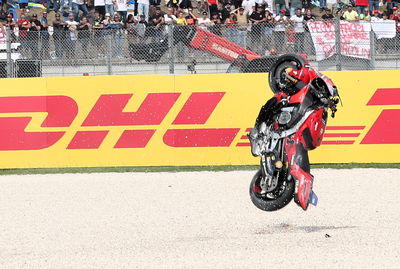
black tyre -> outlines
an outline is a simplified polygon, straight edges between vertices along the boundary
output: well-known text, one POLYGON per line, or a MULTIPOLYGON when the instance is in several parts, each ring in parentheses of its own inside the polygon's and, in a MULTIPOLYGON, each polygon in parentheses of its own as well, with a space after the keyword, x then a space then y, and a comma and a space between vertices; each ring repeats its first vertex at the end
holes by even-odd
MULTIPOLYGON (((275 93, 281 92, 285 92, 285 88, 281 86, 280 82, 281 83, 283 79, 283 72, 284 72, 286 68, 300 69, 304 66, 305 62, 304 58, 298 55, 294 54, 287 54, 280 56, 272 66, 271 66, 268 77, 268 81, 272 91, 275 93)), ((291 93, 286 93, 289 94, 291 93)))
POLYGON ((261 174, 261 170, 258 170, 251 182, 249 191, 251 200, 256 207, 264 211, 275 211, 280 209, 284 207, 292 200, 295 188, 295 184, 293 179, 288 181, 283 179, 286 177, 286 173, 281 173, 278 185, 275 191, 265 194, 260 194, 260 181, 262 177, 261 174))

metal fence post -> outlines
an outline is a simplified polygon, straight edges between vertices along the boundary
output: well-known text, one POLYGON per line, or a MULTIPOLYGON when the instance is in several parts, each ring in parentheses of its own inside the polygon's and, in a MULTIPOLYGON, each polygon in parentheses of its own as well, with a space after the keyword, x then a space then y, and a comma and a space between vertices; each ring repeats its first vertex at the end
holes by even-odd
POLYGON ((174 39, 173 30, 173 26, 174 25, 171 24, 167 25, 168 37, 168 56, 169 68, 169 72, 170 74, 174 74, 174 60, 173 49, 174 39))
POLYGON ((370 55, 371 57, 369 69, 371 70, 375 70, 375 59, 376 55, 375 46, 375 35, 373 31, 371 26, 370 35, 370 55))
POLYGON ((336 27, 335 36, 336 55, 336 69, 337 71, 341 71, 342 70, 341 61, 341 48, 340 29, 340 17, 336 17, 335 22, 335 29, 336 27))
POLYGON ((7 63, 7 78, 11 78, 13 77, 12 70, 12 63, 13 65, 11 54, 11 35, 10 28, 8 27, 6 27, 6 45, 7 63))
MULTIPOLYGON (((112 59, 113 49, 112 42, 113 40, 111 32, 107 35, 108 47, 106 60, 107 64, 107 71, 108 75, 112 75, 112 59)), ((107 29, 106 31, 108 31, 107 29)))

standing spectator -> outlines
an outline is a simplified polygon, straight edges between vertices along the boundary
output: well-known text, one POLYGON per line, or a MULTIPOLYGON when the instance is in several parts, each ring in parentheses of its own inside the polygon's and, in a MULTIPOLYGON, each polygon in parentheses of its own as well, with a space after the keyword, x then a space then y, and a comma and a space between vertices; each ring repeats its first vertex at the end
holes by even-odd
POLYGON ((41 34, 41 57, 45 59, 49 58, 50 42, 50 35, 48 31, 48 27, 47 12, 43 12, 40 21, 42 25, 41 34))
POLYGON ((67 31, 66 45, 67 43, 66 50, 67 48, 66 54, 68 59, 72 59, 75 58, 75 52, 77 36, 77 28, 78 22, 74 20, 75 16, 74 13, 70 13, 66 22, 66 26, 65 27, 67 31))
POLYGON ((324 13, 321 17, 323 21, 328 22, 332 22, 334 18, 334 17, 331 10, 329 8, 325 8, 324 13))
POLYGON ((244 13, 249 16, 255 9, 255 4, 256 6, 255 0, 243 0, 242 5, 242 6, 244 9, 244 13))
POLYGON ((53 21, 53 28, 54 30, 53 37, 55 49, 55 54, 57 58, 62 58, 63 56, 63 50, 66 38, 66 35, 64 29, 65 25, 65 21, 62 19, 60 14, 56 12, 55 17, 53 21))
POLYGON ((236 41, 237 44, 243 47, 247 47, 246 46, 247 26, 248 22, 247 14, 245 14, 243 6, 232 11, 233 14, 235 14, 237 24, 236 25, 237 40, 236 41))
POLYGON ((122 21, 126 21, 127 15, 127 0, 116 0, 116 9, 121 18, 122 21))
POLYGON ((224 21, 230 17, 231 9, 231 5, 230 3, 226 3, 224 7, 221 11, 221 22, 224 23, 226 22, 224 21))
POLYGON ((179 8, 185 12, 188 13, 188 9, 191 8, 191 9, 193 8, 191 0, 181 0, 179 4, 179 8))
POLYGON ((114 5, 116 4, 116 0, 105 0, 105 12, 110 14, 111 18, 112 16, 113 18, 115 11, 114 5))
POLYGON ((37 59, 39 59, 39 43, 40 31, 42 30, 42 26, 40 22, 37 18, 37 14, 33 14, 30 22, 31 24, 31 28, 30 26, 28 35, 30 43, 30 47, 32 54, 32 58, 37 59))
POLYGON ((142 15, 144 15, 147 22, 149 18, 149 4, 150 4, 149 0, 137 0, 138 6, 138 12, 139 16, 142 15))
POLYGON ((88 20, 87 17, 82 17, 81 21, 80 22, 77 27, 78 33, 78 40, 80 41, 82 49, 83 57, 85 59, 90 57, 88 57, 89 55, 88 49, 89 45, 90 39, 91 32, 90 34, 91 25, 88 20))
POLYGON ((286 26, 288 23, 288 19, 285 15, 286 10, 285 9, 281 9, 279 15, 278 15, 274 18, 275 22, 275 27, 273 33, 273 37, 275 42, 275 46, 278 52, 279 53, 283 53, 283 46, 285 43, 285 34, 286 26))
MULTIPOLYGON (((179 39, 177 40, 184 38, 184 32, 181 32, 180 29, 181 29, 187 25, 186 19, 184 17, 184 13, 181 11, 179 11, 176 19, 175 22, 177 25, 177 31, 174 33, 178 33, 176 34, 179 35, 174 37, 179 39)), ((177 47, 177 56, 181 58, 185 57, 184 56, 185 52, 184 44, 181 42, 176 43, 177 47)))
POLYGON ((363 13, 359 14, 359 16, 360 20, 365 21, 371 21, 371 16, 369 10, 369 8, 367 7, 365 8, 364 9, 363 13))
POLYGON ((221 27, 221 23, 222 25, 220 18, 218 14, 213 14, 211 20, 212 23, 210 27, 209 28, 210 32, 211 32, 217 35, 222 36, 221 27))
POLYGON ((397 6, 393 7, 393 12, 390 16, 389 18, 392 20, 394 20, 396 23, 396 28, 395 45, 395 51, 399 51, 400 41, 400 14, 398 8, 399 7, 395 7, 397 6))
POLYGON ((209 17, 208 18, 208 13, 205 11, 203 11, 202 16, 201 18, 198 18, 198 23, 199 27, 205 30, 207 30, 212 24, 212 23, 209 17))
POLYGON ((315 55, 315 48, 313 44, 311 35, 309 29, 307 25, 308 22, 311 22, 316 20, 316 17, 313 13, 312 15, 311 9, 306 9, 306 14, 304 15, 305 31, 306 48, 307 54, 310 54, 315 55))
POLYGON ((267 50, 270 50, 272 46, 272 37, 274 25, 274 18, 272 13, 267 9, 265 12, 265 25, 264 34, 265 42, 264 42, 266 51, 267 50))
POLYGON ((113 35, 115 42, 114 56, 119 57, 117 58, 122 58, 122 49, 123 33, 124 23, 122 22, 120 17, 118 13, 116 13, 115 15, 114 13, 114 18, 112 23, 113 35))
POLYGON ((146 35, 148 24, 146 20, 144 15, 140 15, 140 19, 137 25, 137 29, 136 30, 139 37, 142 42, 144 42, 146 39, 146 35))
POLYGON ((358 13, 354 10, 353 11, 353 7, 350 5, 349 5, 343 15, 344 19, 348 21, 355 21, 359 19, 358 13))
POLYGON ((13 15, 12 14, 8 14, 6 20, 5 25, 9 30, 10 28, 11 36, 11 42, 15 42, 16 41, 16 37, 14 32, 16 25, 13 19, 13 15))
POLYGON ((320 11, 321 11, 327 7, 327 3, 326 0, 319 0, 320 7, 320 11))
POLYGON ((19 40, 21 44, 22 54, 26 57, 29 46, 28 31, 31 27, 31 24, 29 20, 27 20, 25 15, 21 13, 20 20, 17 21, 17 23, 19 30, 19 40))
POLYGON ((367 8, 369 4, 368 1, 369 0, 355 0, 356 8, 356 10, 358 14, 362 14, 365 8, 367 8))
POLYGON ((206 7, 206 1, 204 0, 196 0, 197 2, 197 10, 198 14, 199 14, 205 11, 206 7))
POLYGON ((96 12, 97 12, 103 16, 104 16, 106 12, 105 11, 105 0, 94 0, 95 13, 96 12))
POLYGON ((237 37, 236 28, 236 20, 235 15, 234 13, 230 13, 230 17, 225 20, 226 29, 227 33, 227 39, 231 41, 236 43, 237 40, 236 35, 237 37))
POLYGON ((301 8, 297 8, 295 12, 295 15, 290 18, 290 20, 293 24, 294 25, 295 37, 295 52, 298 53, 303 53, 304 51, 304 17, 301 12, 301 8))
POLYGON ((86 16, 88 15, 88 11, 87 7, 85 3, 85 0, 72 0, 72 7, 74 16, 74 20, 77 24, 77 21, 79 21, 79 12, 80 10, 84 13, 83 14, 82 16, 86 16))
POLYGON ((371 18, 371 22, 377 22, 382 20, 380 17, 380 11, 378 10, 374 10, 373 12, 373 16, 371 18))
POLYGON ((161 9, 160 7, 156 7, 156 9, 155 13, 150 19, 150 25, 153 27, 149 28, 153 30, 151 35, 154 37, 154 41, 158 41, 158 40, 162 39, 162 35, 163 33, 164 27, 163 27, 165 23, 163 14, 161 13, 161 9))
POLYGON ((261 40, 262 34, 264 30, 265 13, 263 9, 263 6, 259 5, 261 6, 257 6, 256 12, 254 12, 250 15, 249 20, 251 23, 251 35, 252 47, 253 51, 258 52, 260 52, 261 48, 261 40))
POLYGON ((218 14, 219 10, 218 12, 217 0, 207 0, 208 5, 211 18, 214 14, 218 14))
POLYGON ((99 11, 96 11, 94 15, 94 21, 92 27, 94 33, 93 35, 94 37, 92 41, 93 47, 97 48, 98 50, 98 55, 96 55, 100 58, 104 57, 105 53, 105 48, 103 32, 104 27, 103 22, 103 18, 99 11))

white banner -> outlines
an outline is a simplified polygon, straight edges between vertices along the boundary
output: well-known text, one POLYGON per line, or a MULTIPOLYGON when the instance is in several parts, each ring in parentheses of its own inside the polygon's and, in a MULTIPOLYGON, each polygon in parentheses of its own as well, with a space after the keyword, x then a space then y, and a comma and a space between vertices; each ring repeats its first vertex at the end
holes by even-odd
POLYGON ((372 29, 375 32, 377 39, 386 38, 394 38, 396 35, 396 22, 393 20, 380 20, 382 21, 372 22, 371 21, 372 29))
MULTIPOLYGON (((371 59, 370 46, 370 39, 371 23, 350 23, 352 22, 341 21, 340 24, 341 52, 342 55, 366 59, 371 59)), ((335 24, 319 21, 312 22, 308 22, 307 24, 310 31, 316 52, 316 60, 319 61, 328 58, 336 53, 336 47, 335 24)))

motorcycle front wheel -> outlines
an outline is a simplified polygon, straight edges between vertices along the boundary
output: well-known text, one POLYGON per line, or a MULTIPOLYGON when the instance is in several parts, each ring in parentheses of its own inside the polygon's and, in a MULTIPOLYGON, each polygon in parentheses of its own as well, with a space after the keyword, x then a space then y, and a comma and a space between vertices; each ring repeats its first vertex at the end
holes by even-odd
POLYGON ((264 211, 275 211, 280 209, 284 207, 292 200, 295 188, 294 179, 287 180, 282 177, 286 177, 286 173, 282 173, 280 177, 278 185, 274 191, 263 194, 259 193, 261 192, 260 182, 262 178, 261 169, 257 171, 251 182, 249 191, 251 200, 256 207, 264 211))

